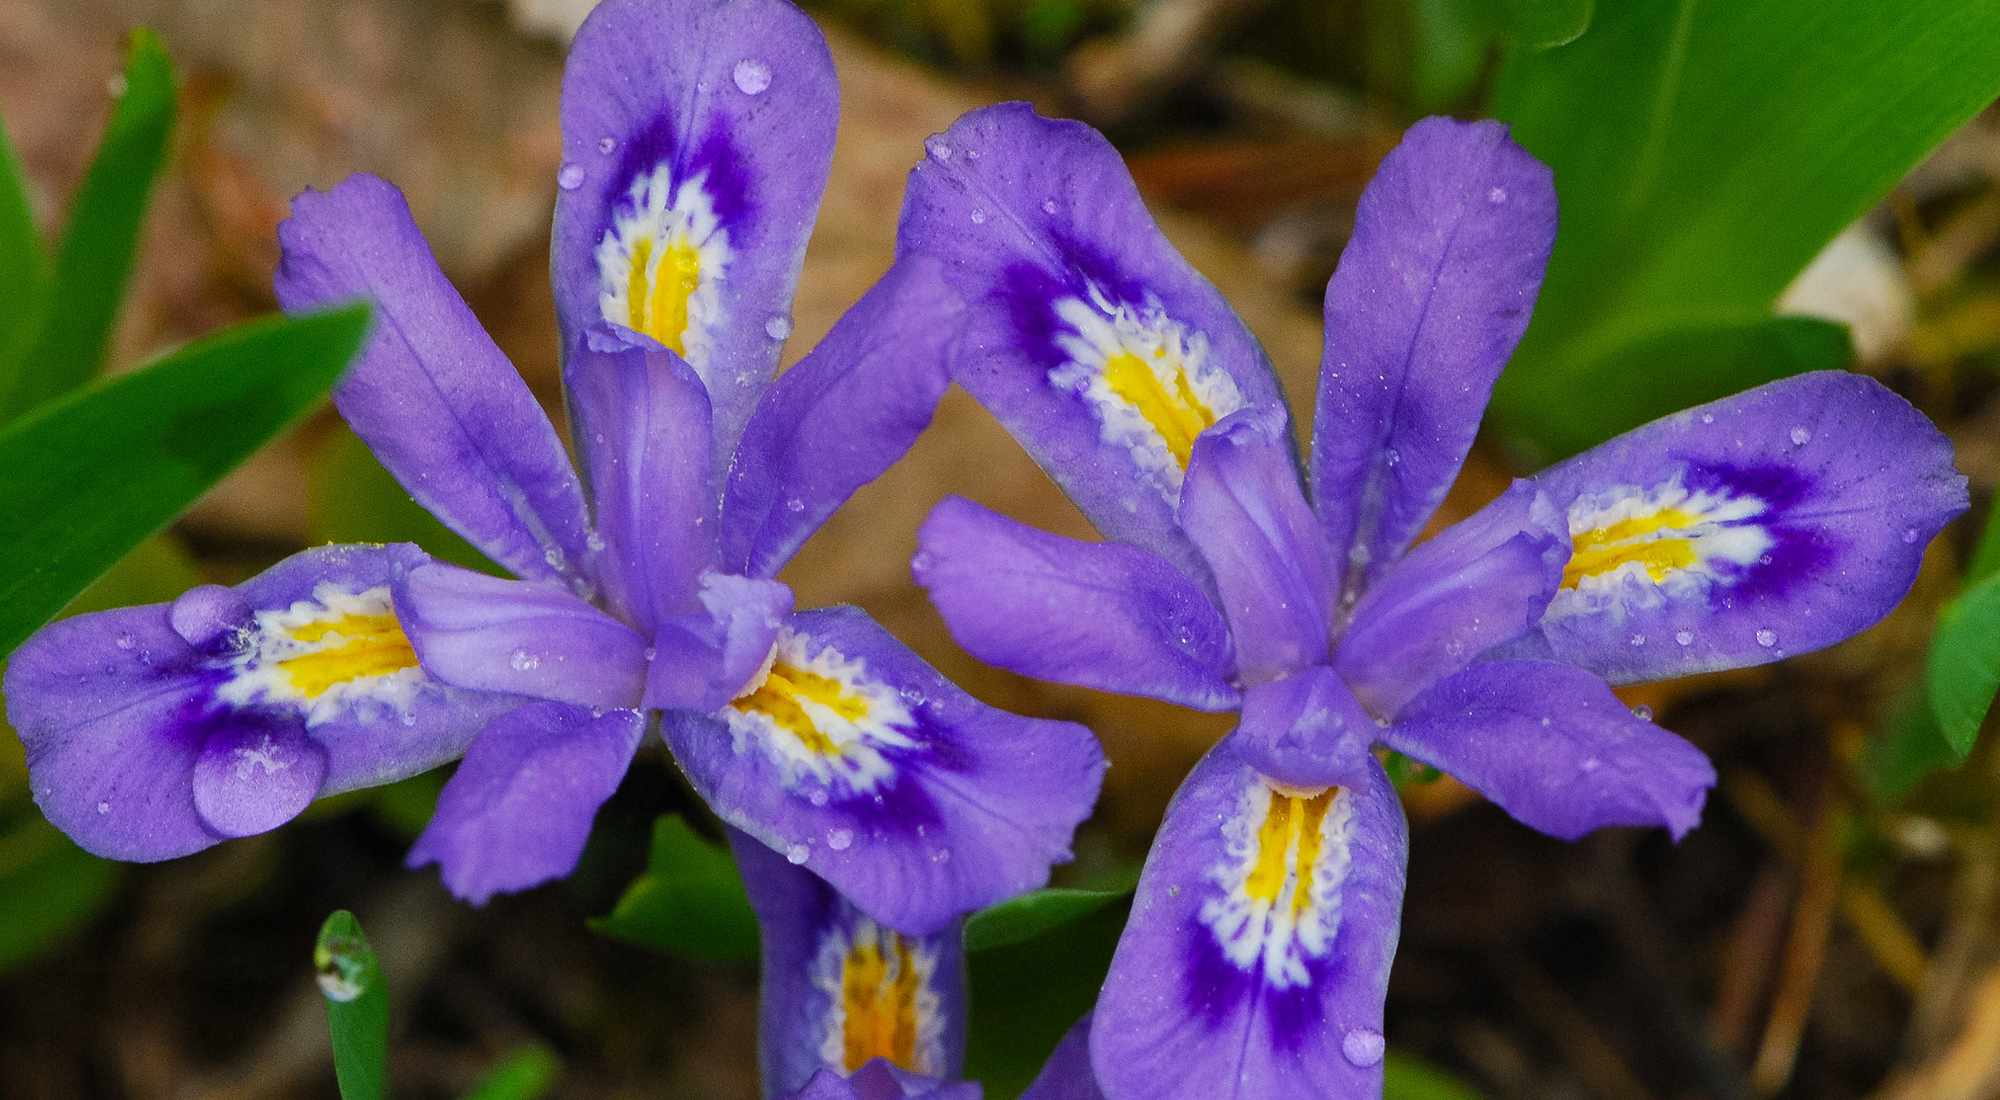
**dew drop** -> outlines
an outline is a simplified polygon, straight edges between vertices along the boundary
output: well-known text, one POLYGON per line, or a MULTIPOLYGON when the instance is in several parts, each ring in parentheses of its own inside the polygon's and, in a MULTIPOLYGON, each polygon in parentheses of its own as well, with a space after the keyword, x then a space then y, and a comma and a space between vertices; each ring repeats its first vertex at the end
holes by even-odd
POLYGON ((1788 435, 1795 446, 1804 446, 1812 437, 1811 432, 1802 426, 1795 426, 1788 435))
POLYGON ((1357 1028, 1347 1031, 1342 1040, 1342 1052, 1348 1061, 1358 1067, 1371 1067, 1381 1062, 1385 1054, 1386 1044, 1383 1034, 1370 1029, 1357 1028))
POLYGON ((1401 459, 1400 453, 1396 448, 1391 448, 1385 451, 1384 457, 1385 465, 1392 467, 1398 465, 1401 459))
POLYGON ((97 805, 96 810, 101 815, 108 815, 111 808, 108 801, 100 801, 97 805))
POLYGON ((854 839, 853 834, 850 830, 843 828, 837 828, 829 831, 827 838, 828 847, 835 851, 844 851, 850 847, 854 839))
POLYGON ((1547 717, 1543 717, 1540 721, 1541 726, 1546 727, 1550 727, 1552 723, 1551 719, 1547 717))
POLYGON ((1632 708, 1632 712, 1634 716, 1642 721, 1651 722, 1654 717, 1654 712, 1650 707, 1644 704, 1640 704, 1632 708))
POLYGON ((1504 188, 1496 187, 1490 190, 1487 197, 1489 202, 1493 204, 1499 204, 1504 203, 1507 197, 1507 193, 1504 188))
POLYGON ((934 863, 941 864, 949 862, 951 858, 951 851, 945 848, 941 848, 931 855, 934 863))
POLYGON ((983 210, 974 210, 970 217, 971 221, 976 225, 985 223, 987 216, 983 210))
POLYGON ((560 168, 557 178, 558 186, 565 191, 574 191, 582 185, 585 179, 585 170, 580 164, 572 163, 566 163, 560 168))
POLYGON ((1685 647, 1691 645, 1694 637, 1691 631, 1682 630, 1675 634, 1675 641, 1680 645, 1685 647))
POLYGON ((1641 633, 1635 633, 1630 636, 1629 643, 1636 647, 1645 645, 1646 641, 1645 635, 1641 633))
POLYGON ((930 158, 941 163, 951 160, 952 152, 950 146, 939 137, 934 137, 926 141, 926 151, 930 158))
POLYGON ((1755 638, 1758 645, 1768 648, 1774 646, 1777 640, 1777 634, 1769 628, 1756 631, 1755 638))
POLYGON ((1057 203, 1052 199, 1044 200, 1041 206, 1044 212, 1051 215, 1056 214, 1058 210, 1057 203))
POLYGON ((644 649, 642 655, 647 662, 651 662, 655 660, 657 656, 657 650, 653 647, 648 646, 644 649))
POLYGON ((129 633, 121 634, 114 640, 117 647, 122 650, 130 650, 137 644, 137 640, 135 636, 129 633))
POLYGON ((934 556, 928 551, 920 550, 911 559, 912 571, 921 572, 928 570, 934 563, 934 556))
POLYGON ((1586 773, 1591 773, 1597 770, 1601 767, 1601 761, 1597 758, 1593 757, 1586 759, 1580 763, 1579 769, 1586 773))
POLYGON ((564 556, 561 550, 555 547, 545 549, 544 556, 546 563, 552 568, 560 570, 564 563, 564 556))
POLYGON ((1169 896, 1174 897, 1178 897, 1181 891, 1181 887, 1178 884, 1169 886, 1168 891, 1169 896))
POLYGON ((590 709, 591 716, 594 718, 602 718, 605 712, 604 706, 592 706, 590 709))
POLYGON ((616 147, 616 140, 609 135, 600 139, 597 144, 597 148, 601 154, 610 154, 616 147))
POLYGON ((809 793, 808 799, 811 804, 816 807, 823 807, 827 805, 829 801, 829 794, 823 789, 816 789, 809 793))
POLYGON ((767 90, 771 83, 772 75, 770 67, 761 61, 753 59, 745 59, 737 63, 732 70, 732 79, 739 91, 747 95, 756 96, 767 90))
POLYGON ((1919 540, 1920 534, 1919 530, 1913 526, 1904 530, 1902 538, 1906 544, 1914 544, 1919 540))
POLYGON ((1711 413, 1704 413, 1701 418, 1702 424, 1714 424, 1714 415, 1711 413))
POLYGON ((509 664, 515 670, 521 672, 529 671, 538 668, 541 661, 539 657, 522 649, 517 649, 510 655, 509 664))
POLYGON ((775 340, 784 340, 792 333, 793 323, 789 316, 783 315, 774 315, 766 321, 764 328, 768 336, 775 340))
POLYGON ((794 514, 799 514, 804 512, 806 508, 805 502, 802 499, 794 497, 789 499, 785 502, 785 508, 787 512, 794 514))
POLYGON ((406 727, 414 727, 416 724, 416 716, 412 713, 404 713, 401 717, 402 724, 406 727))
POLYGON ((586 536, 586 547, 593 552, 602 552, 606 547, 606 542, 600 533, 593 531, 586 536))
POLYGON ((787 861, 794 865, 803 865, 809 857, 809 848, 803 844, 793 844, 787 847, 785 854, 787 861))

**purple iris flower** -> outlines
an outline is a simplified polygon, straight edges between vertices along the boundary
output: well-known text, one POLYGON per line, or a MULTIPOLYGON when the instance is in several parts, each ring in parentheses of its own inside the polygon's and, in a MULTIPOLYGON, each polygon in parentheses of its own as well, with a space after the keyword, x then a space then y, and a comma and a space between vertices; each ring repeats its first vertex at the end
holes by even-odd
POLYGON ((829 1069, 822 1069, 797 1091, 784 1094, 788 1100, 980 1100, 983 1092, 977 1082, 943 1081, 905 1071, 884 1059, 875 1058, 848 1077, 829 1069))
POLYGON ((1526 327, 1557 227, 1551 174, 1494 123, 1428 119, 1412 128, 1368 188, 1326 302, 1326 341, 1305 491, 1285 405, 1267 359, 1218 293, 1165 243, 1113 149, 1090 129, 1008 104, 973 112, 937 138, 911 178, 899 243, 904 254, 937 256, 967 307, 953 375, 1013 433, 1111 541, 1084 543, 1037 531, 958 498, 942 502, 926 522, 913 566, 959 641, 982 660, 1030 675, 1214 710, 1241 709, 1241 721, 1186 778, 1157 835, 1089 1031, 1087 1062, 1112 1100, 1380 1094, 1384 992, 1397 934, 1408 835, 1399 802, 1372 749, 1381 744, 1461 778, 1529 826, 1569 839, 1604 825, 1664 825, 1678 837, 1695 825, 1715 774, 1700 750, 1632 713, 1607 686, 1759 663, 1829 645, 1877 621, 1908 591, 1927 542, 1968 504, 1946 440, 1909 404, 1866 377, 1832 372, 1797 376, 1651 424, 1514 485, 1483 511, 1411 548, 1463 464, 1494 381, 1526 327))
POLYGON ((728 823, 820 875, 882 926, 919 936, 949 926, 960 914, 1042 884, 1094 800, 1104 761, 1082 726, 1010 716, 972 700, 854 607, 793 612, 791 590, 772 578, 842 501, 897 460, 928 423, 947 383, 942 351, 956 297, 921 257, 897 264, 798 366, 771 383, 790 323, 788 311, 831 158, 839 94, 825 42, 809 18, 783 0, 607 0, 582 27, 565 72, 553 268, 580 479, 552 423, 442 273, 396 188, 366 175, 299 197, 281 233, 277 296, 290 311, 360 297, 375 304, 376 332, 333 398, 349 423, 411 495, 512 575, 511 580, 432 561, 413 547, 338 547, 299 555, 239 589, 200 588, 176 603, 60 622, 22 648, 7 675, 9 711, 29 748, 35 790, 52 819, 93 850, 125 858, 164 858, 283 822, 318 794, 388 781, 464 755, 410 861, 439 864, 452 891, 475 902, 567 874, 658 711, 665 740, 695 787, 728 823))

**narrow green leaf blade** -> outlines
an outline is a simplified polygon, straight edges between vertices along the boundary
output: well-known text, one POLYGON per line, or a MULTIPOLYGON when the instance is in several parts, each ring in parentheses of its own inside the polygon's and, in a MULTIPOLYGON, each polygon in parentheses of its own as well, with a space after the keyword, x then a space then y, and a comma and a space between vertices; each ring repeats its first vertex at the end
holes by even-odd
POLYGON ((1986 714, 2000 688, 2000 577, 1989 577, 1944 607, 1926 661, 1926 681, 1930 703, 1941 733, 1955 755, 1952 764, 1963 760, 1973 747, 1986 714))
POLYGON ((1884 727, 1869 743, 1860 764, 1861 775, 1873 795, 1884 802, 1899 800, 1921 780, 1935 771, 1953 766, 1961 759, 1943 734, 1924 685, 1914 685, 1897 700, 1884 727))
POLYGON ((1636 0, 1602 6, 1581 38, 1555 49, 1513 49, 1500 79, 1493 113, 1513 125, 1514 138, 1555 170, 1563 222, 1531 326, 1495 397, 1495 412, 1515 430, 1541 436, 1549 419, 1533 415, 1551 405, 1569 409, 1581 437, 1594 442, 1634 425, 1595 406, 1608 372, 1589 351, 1612 346, 1607 333, 1669 330, 1676 318, 1768 314, 1781 291, 1835 234, 1881 198, 1917 161, 2000 92, 2000 7, 1989 0, 1824 0, 1814 3, 1698 3, 1694 0, 1636 0))
POLYGON ((33 810, 28 812, 10 829, 0 834, 0 973, 33 958, 72 931, 100 909, 117 884, 118 866, 82 851, 33 810))
POLYGON ((88 381, 100 369, 137 246, 139 231, 154 182, 165 159, 175 118, 175 88, 171 65, 157 36, 142 27, 133 31, 123 86, 92 165, 71 204, 36 342, 23 362, 3 411, 15 417, 88 381))
POLYGON ((758 958, 758 931, 755 915, 729 852, 699 837, 678 815, 667 815, 655 822, 648 870, 627 889, 610 915, 589 921, 593 931, 639 945, 699 959, 748 962, 758 958))
POLYGON ((1123 883, 1099 889, 1051 888, 1032 891, 978 911, 968 918, 965 928, 965 944, 967 952, 979 952, 1025 942, 1079 919, 1131 894, 1137 882, 1136 867, 1123 883))
POLYGON ((317 979, 326 1002, 338 1084, 343 1100, 385 1100, 388 997, 379 963, 357 919, 347 910, 337 910, 325 920, 313 953, 317 979))
POLYGON ((1503 36, 1524 47, 1532 49, 1546 49, 1565 44, 1581 36, 1589 26, 1595 11, 1594 0, 1502 0, 1500 6, 1504 14, 1505 24, 1503 36))
POLYGON ((414 500, 374 456, 362 440, 343 427, 316 454, 310 474, 309 511, 316 536, 332 542, 416 542, 433 557, 497 576, 508 575, 414 500))
POLYGON ((561 1062, 551 1050, 542 1045, 528 1045, 513 1051, 497 1066, 467 1095, 464 1100, 538 1100, 552 1089, 561 1071, 561 1062))
POLYGON ((967 958, 971 1009, 964 1076, 983 1083, 987 1100, 1011 1100, 1030 1084, 1062 1037, 1095 1002, 1130 909, 1122 898, 1032 939, 971 954, 967 958))
POLYGON ((294 320, 278 316, 250 323, 197 342, 153 365, 72 395, 0 431, 0 653, 8 653, 140 541, 170 521, 195 498, 313 406, 352 357, 367 332, 367 308, 354 306, 294 320))
POLYGON ((0 301, 0 395, 11 390, 28 343, 32 339, 46 288, 48 262, 36 225, 25 173, 4 125, 0 125, 0 287, 8 288, 4 301, 0 301))
POLYGON ((1480 1094, 1447 1072, 1417 1057, 1392 1049, 1387 1052, 1384 1062, 1383 1100, 1481 1100, 1480 1094))

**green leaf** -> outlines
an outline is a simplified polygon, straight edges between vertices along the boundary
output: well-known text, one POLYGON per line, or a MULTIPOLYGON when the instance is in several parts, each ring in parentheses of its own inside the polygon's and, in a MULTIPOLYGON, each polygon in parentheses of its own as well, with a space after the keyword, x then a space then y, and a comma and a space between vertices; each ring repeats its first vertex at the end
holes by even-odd
POLYGON ((1974 550, 1963 581, 1965 588, 1973 587, 2000 572, 2000 507, 1989 507, 1984 527, 1974 550))
POLYGON ((313 954, 318 983, 325 997, 339 1089, 343 1100, 382 1100, 386 1095, 388 1004, 386 987, 377 958, 356 918, 347 910, 336 910, 323 924, 313 954))
POLYGON ((1482 1100, 1480 1094, 1450 1074, 1424 1060, 1392 1049, 1387 1052, 1384 1062, 1383 1100, 1482 1100))
POLYGON ((1033 939, 968 955, 970 1021, 964 1077, 982 1082, 988 1100, 1011 1100, 1030 1084, 1062 1037, 1094 1004, 1130 907, 1119 900, 1033 939))
POLYGON ((4 125, 0 125, 0 287, 8 288, 5 301, 0 303, 0 393, 5 393, 14 378, 27 344, 33 337, 46 286, 48 261, 36 226, 25 174, 4 125))
POLYGON ((67 616, 138 605, 169 602, 202 582, 193 560, 169 531, 143 541, 64 608, 62 614, 67 616))
POLYGON ((315 534, 328 541, 369 543, 416 542, 434 557, 493 575, 509 575, 413 500, 356 435, 342 427, 318 452, 310 473, 309 508, 315 534))
POLYGON ((1883 729, 1868 745, 1860 764, 1862 776, 1873 795, 1884 802, 1898 800, 1926 776, 1937 770, 1953 766, 1961 759, 1941 730, 1926 691, 1914 686, 1898 698, 1883 729))
POLYGON ((655 821, 648 870, 627 889, 610 915, 589 921, 592 930, 627 942, 695 958, 722 961, 752 961, 758 956, 758 934, 755 916, 729 852, 695 834, 678 815, 667 815, 655 821))
POLYGON ((1963 760, 1973 747, 1986 714, 2000 686, 2000 576, 1989 576, 1943 608, 1926 660, 1926 684, 1931 708, 1946 743, 1952 748, 1954 764, 1963 760))
POLYGON ((552 1089, 561 1070, 561 1061, 548 1047, 536 1044, 522 1047, 514 1051, 488 1074, 474 1090, 466 1095, 465 1100, 537 1100, 552 1089))
MULTIPOLYGON (((1769 313, 1782 290, 1835 234, 1878 201, 1923 155, 2000 93, 2000 7, 1989 0, 1825 0, 1809 3, 1632 0, 1602 7, 1583 36, 1557 49, 1512 49, 1499 82, 1493 114, 1513 124, 1513 137, 1553 169, 1562 204, 1560 233, 1527 336, 1495 394, 1495 411, 1508 428, 1559 455, 1634 426, 1630 403, 1600 403, 1600 393, 1635 384, 1617 374, 1631 365, 1609 354, 1639 334, 1730 324, 1769 313)), ((1695 361, 1664 365, 1643 381, 1706 400, 1742 388, 1738 380, 1695 361)))
POLYGON ((1422 109, 1442 109, 1462 99, 1478 81, 1495 46, 1505 41, 1527 49, 1547 49, 1573 40, 1586 31, 1594 12, 1594 0, 1412 0, 1410 12, 1415 52, 1410 69, 1414 102, 1422 109))
POLYGON ((175 118, 175 88, 171 65, 156 35, 142 27, 133 32, 121 93, 91 166, 72 202, 36 339, 12 381, 6 401, 0 403, 0 423, 87 382, 100 369, 137 246, 139 231, 153 184, 164 161, 175 118))
POLYGON ((119 876, 118 865, 83 852, 38 814, 31 810, 0 836, 0 973, 32 958, 81 925, 107 903, 119 876))
POLYGON ((0 653, 8 653, 140 541, 170 521, 195 498, 313 406, 359 347, 367 328, 367 308, 354 306, 295 320, 277 317, 256 321, 197 342, 157 363, 57 401, 0 431, 0 653))
POLYGON ((1137 885, 1138 869, 1134 868, 1127 874, 1120 875, 1121 883, 1098 889, 1052 888, 1032 891, 978 911, 969 917, 964 928, 966 951, 979 952, 1021 943, 1081 918, 1115 901, 1129 896, 1137 885))

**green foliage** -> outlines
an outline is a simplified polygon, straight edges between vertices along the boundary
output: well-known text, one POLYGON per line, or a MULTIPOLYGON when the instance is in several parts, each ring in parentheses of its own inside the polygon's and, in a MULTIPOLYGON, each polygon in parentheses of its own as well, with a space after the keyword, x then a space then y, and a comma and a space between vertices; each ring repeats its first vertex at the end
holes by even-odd
POLYGON ((388 995, 378 960, 356 918, 347 910, 337 910, 324 921, 313 953, 319 986, 325 997, 339 1089, 344 1100, 383 1100, 386 1095, 386 1052, 388 1021, 388 995))
POLYGON ((971 914, 965 925, 965 947, 968 952, 978 952, 1022 943, 1077 920, 1131 894, 1137 883, 1138 869, 1118 876, 1118 881, 1097 889, 1053 888, 1031 891, 971 914))
POLYGON ((988 1100, 1011 1100, 1030 1084, 1062 1037, 1093 1006, 1129 910, 1129 904, 1115 901, 1038 936, 968 955, 971 1006, 965 1077, 982 1082, 988 1100))
MULTIPOLYGON (((10 197, 0 197, 0 248, 13 254, 0 261, 9 272, 31 272, 21 284, 26 293, 6 304, 14 315, 0 324, 0 357, 12 346, 5 333, 34 331, 33 339, 23 339, 19 357, 0 358, 0 424, 87 382, 99 371, 132 262, 152 186, 166 157, 175 117, 175 87, 170 63, 157 37, 143 28, 133 32, 123 85, 96 155, 72 203, 51 280, 41 279, 32 224, 20 225, 10 197)), ((11 150, 0 173, 15 174, 11 150)))
POLYGON ((1410 68, 1411 94, 1416 106, 1425 110, 1444 109, 1467 95, 1480 77, 1495 46, 1503 43, 1530 50, 1548 49, 1574 40, 1586 31, 1594 13, 1594 0, 1412 0, 1410 14, 1415 49, 1410 68))
POLYGON ((1383 1100, 1481 1100, 1480 1094, 1443 1070, 1419 1058, 1390 1049, 1384 1060, 1383 1100))
POLYGON ((1771 307, 1785 286, 1838 231, 1878 201, 1921 157, 2000 92, 2000 7, 1987 0, 1825 0, 1819 3, 1696 3, 1691 0, 1636 0, 1603 6, 1581 38, 1554 49, 1513 48, 1500 77, 1493 114, 1513 124, 1515 139, 1553 168, 1562 203, 1562 228, 1531 326, 1494 399, 1504 426, 1551 457, 1574 452, 1637 424, 1652 409, 1630 398, 1647 385, 1671 390, 1675 405, 1718 397, 1789 370, 1830 364, 1836 345, 1827 337, 1772 331, 1771 307), (1741 375, 1712 365, 1721 361, 1764 362, 1763 370, 1741 375))
POLYGON ((758 955, 758 934, 755 916, 729 851, 696 835, 678 815, 667 815, 655 821, 648 868, 625 892, 610 915, 590 921, 591 928, 600 933, 643 946, 690 957, 720 961, 752 961, 758 955))
POLYGON ((8 652, 146 536, 163 526, 215 482, 312 407, 351 358, 367 331, 367 309, 355 306, 294 320, 278 317, 256 321, 194 343, 153 365, 54 402, 0 431, 0 577, 0 652, 8 652))
POLYGON ((0 973, 31 959, 96 913, 109 898, 118 880, 118 866, 82 851, 39 815, 24 805, 9 828, 0 829, 0 973))
POLYGON ((1986 714, 2000 688, 2000 576, 1989 576, 1943 608, 1928 653, 1925 678, 1931 713, 1951 753, 1950 765, 1961 763, 1973 747, 1986 714))
POLYGON ((550 1049, 540 1045, 528 1045, 513 1051, 498 1065, 466 1096, 465 1100, 537 1100, 552 1089, 561 1071, 561 1061, 550 1049))
MULTIPOLYGON (((17 372, 27 342, 33 338, 38 308, 45 292, 48 262, 36 229, 25 175, 11 140, 0 125, 0 285, 9 288, 10 305, 0 309, 0 399, 17 372)), ((0 423, 4 423, 4 400, 0 400, 0 423)))
POLYGON ((328 541, 369 543, 416 542, 435 558, 496 575, 508 575, 412 499, 357 436, 343 428, 318 451, 310 473, 310 515, 316 536, 328 541))

